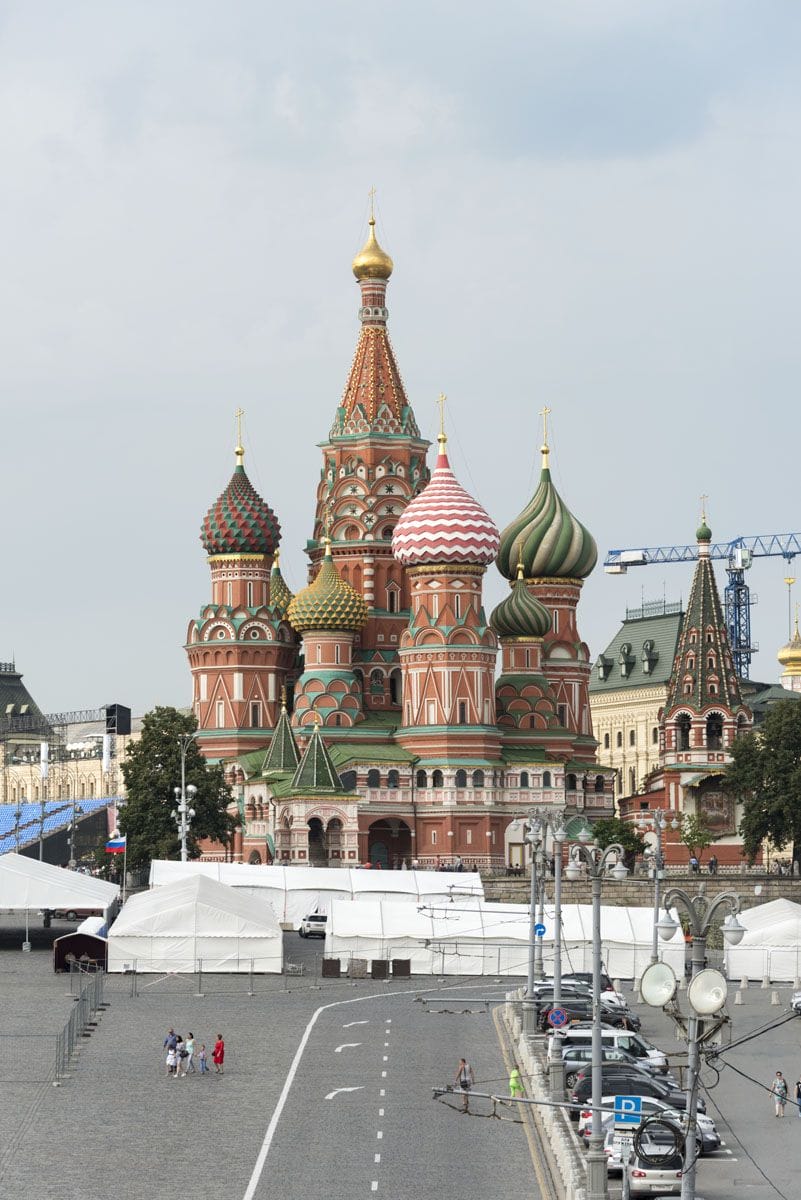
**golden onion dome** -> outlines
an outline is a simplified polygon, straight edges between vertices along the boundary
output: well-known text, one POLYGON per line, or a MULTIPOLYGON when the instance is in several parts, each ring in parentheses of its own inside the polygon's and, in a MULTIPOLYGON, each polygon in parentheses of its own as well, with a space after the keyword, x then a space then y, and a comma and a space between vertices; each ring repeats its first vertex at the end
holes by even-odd
POLYGON ((369 222, 369 233, 366 243, 353 260, 352 266, 353 272, 357 280, 376 279, 388 280, 393 270, 393 260, 380 246, 375 235, 375 217, 371 216, 369 222))
POLYGON ((289 605, 286 617, 292 627, 299 633, 311 631, 341 631, 359 632, 366 623, 368 615, 367 605, 361 595, 341 577, 332 559, 330 540, 326 538, 326 549, 319 573, 311 584, 296 594, 289 605))
POLYGON ((799 631, 798 618, 796 618, 794 633, 791 639, 778 653, 777 657, 784 670, 784 674, 801 674, 801 635, 799 631))

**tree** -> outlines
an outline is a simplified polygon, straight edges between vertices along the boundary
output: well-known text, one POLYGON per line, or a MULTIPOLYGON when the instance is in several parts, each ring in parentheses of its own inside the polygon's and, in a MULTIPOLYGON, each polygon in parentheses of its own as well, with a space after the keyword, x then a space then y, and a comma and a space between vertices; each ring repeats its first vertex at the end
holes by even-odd
POLYGON ((680 840, 687 848, 690 854, 696 856, 700 861, 704 850, 711 844, 715 837, 704 814, 698 813, 696 814, 685 814, 682 819, 680 831, 680 840))
POLYGON ((728 793, 743 801, 743 815, 739 830, 748 860, 753 862, 763 843, 769 841, 780 850, 792 842, 793 871, 801 869, 801 702, 789 700, 781 702, 768 710, 764 723, 758 733, 750 733, 737 738, 731 748, 732 762, 727 770, 724 786, 728 793))
POLYGON ((636 831, 636 826, 629 822, 616 817, 602 818, 592 824, 592 834, 602 849, 616 842, 623 846, 625 853, 625 864, 631 870, 637 855, 643 853, 646 847, 645 839, 636 831))
MULTIPOLYGON (((181 785, 181 739, 196 732, 196 718, 169 707, 157 707, 144 717, 141 740, 129 745, 122 769, 127 791, 127 803, 120 810, 120 832, 127 835, 127 857, 129 867, 144 865, 154 858, 165 858, 178 855, 180 844, 176 823, 171 814, 176 806, 175 788, 181 785)), ((221 767, 208 765, 194 740, 189 740, 186 750, 185 782, 198 788, 191 805, 196 812, 191 824, 188 846, 191 858, 199 856, 198 839, 206 837, 228 844, 237 821, 226 812, 232 798, 221 767)))

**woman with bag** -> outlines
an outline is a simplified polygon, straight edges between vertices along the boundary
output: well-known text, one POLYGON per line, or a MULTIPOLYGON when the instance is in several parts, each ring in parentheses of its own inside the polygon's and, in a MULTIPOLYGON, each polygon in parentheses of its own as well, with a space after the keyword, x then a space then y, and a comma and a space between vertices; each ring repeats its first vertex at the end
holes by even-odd
POLYGON ((213 1050, 212 1059, 215 1065, 215 1071, 220 1074, 224 1073, 224 1066, 225 1044, 221 1033, 218 1033, 216 1042, 213 1050))
POLYGON ((777 1071, 770 1088, 770 1092, 773 1094, 775 1103, 775 1117, 785 1117, 785 1109, 788 1093, 788 1088, 787 1083, 781 1071, 777 1071))

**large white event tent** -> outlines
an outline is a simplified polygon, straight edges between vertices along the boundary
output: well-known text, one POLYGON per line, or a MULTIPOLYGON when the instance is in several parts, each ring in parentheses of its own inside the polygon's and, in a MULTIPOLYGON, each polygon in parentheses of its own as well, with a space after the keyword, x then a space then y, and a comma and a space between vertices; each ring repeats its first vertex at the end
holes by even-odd
POLYGON ((283 965, 283 945, 280 927, 270 906, 238 890, 198 874, 134 896, 128 900, 108 934, 108 972, 122 972, 134 969, 139 972, 176 973, 201 970, 213 973, 280 973, 283 965))
POLYGON ((49 864, 11 851, 0 856, 0 910, 96 910, 106 916, 115 905, 120 891, 118 886, 85 874, 49 864))
POLYGON ((475 903, 483 899, 483 885, 478 872, 388 871, 341 868, 290 867, 201 861, 183 863, 170 860, 153 860, 150 871, 150 887, 158 888, 175 880, 201 875, 213 879, 270 903, 279 921, 292 929, 298 929, 304 916, 314 912, 328 913, 334 900, 351 901, 368 895, 375 901, 389 899, 413 905, 448 902, 450 898, 462 905, 475 903))
POLYGON ((726 947, 725 958, 726 971, 729 978, 769 979, 773 981, 793 981, 801 975, 801 905, 786 899, 778 899, 740 912, 738 919, 747 930, 739 946, 726 947))
MULTIPOLYGON (((407 904, 362 899, 346 903, 336 900, 331 903, 326 940, 326 955, 343 959, 410 959, 413 974, 526 976, 528 963, 529 913, 528 906, 478 903, 464 908, 459 902, 429 905, 422 910, 407 904)), ((602 954, 607 972, 613 977, 636 978, 650 963, 654 912, 648 908, 601 906, 602 954)), ((592 911, 589 905, 564 905, 562 911, 562 972, 592 970, 592 911)), ((546 973, 551 973, 553 963, 553 927, 546 910, 543 962, 546 973)), ((663 957, 679 973, 683 968, 684 945, 662 947, 663 957)))

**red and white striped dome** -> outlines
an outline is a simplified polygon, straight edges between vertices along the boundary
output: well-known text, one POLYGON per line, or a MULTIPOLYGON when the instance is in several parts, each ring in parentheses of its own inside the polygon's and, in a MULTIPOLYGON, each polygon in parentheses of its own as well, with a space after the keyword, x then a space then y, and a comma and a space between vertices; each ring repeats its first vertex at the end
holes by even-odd
POLYGON ((423 490, 406 508, 395 527, 392 540, 392 548, 395 558, 405 566, 442 562, 486 565, 494 560, 499 548, 499 531, 482 506, 462 488, 452 472, 445 449, 445 438, 441 435, 439 456, 429 482, 423 490))

